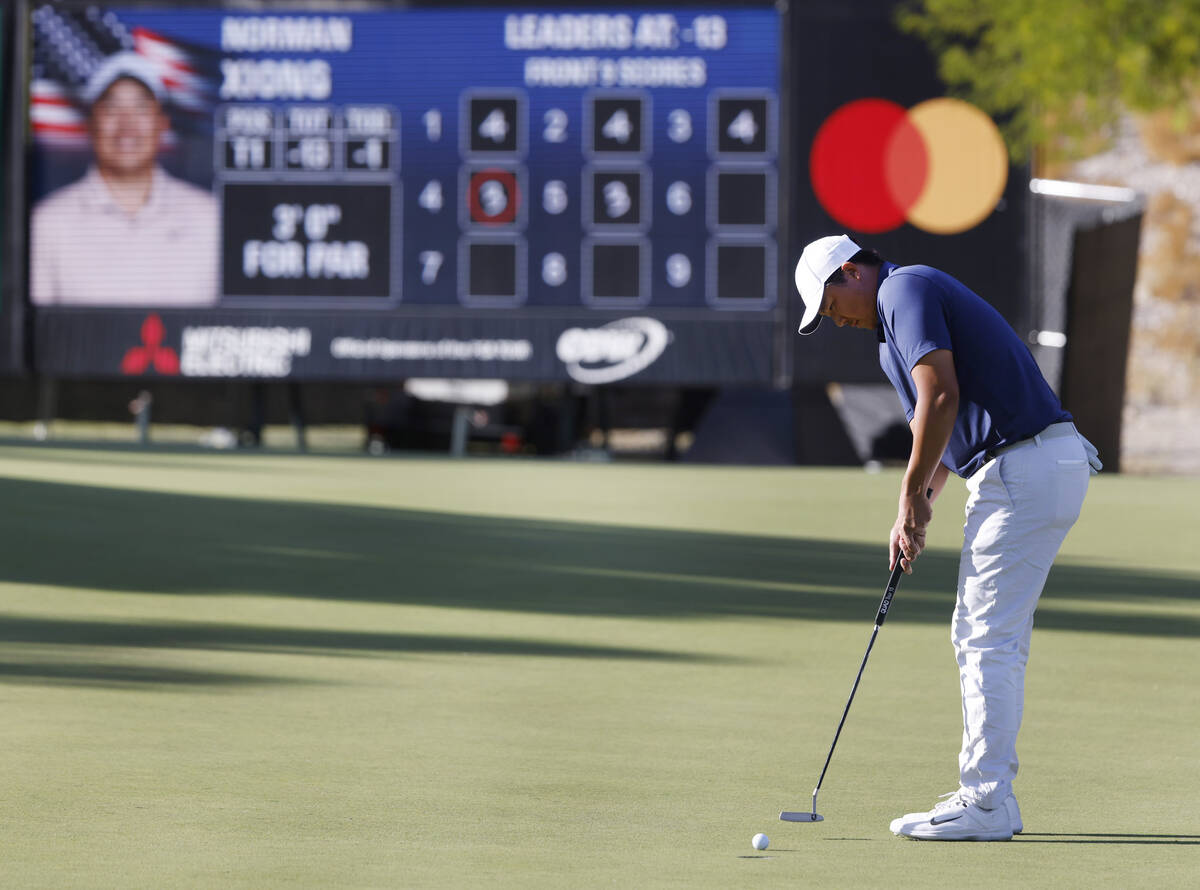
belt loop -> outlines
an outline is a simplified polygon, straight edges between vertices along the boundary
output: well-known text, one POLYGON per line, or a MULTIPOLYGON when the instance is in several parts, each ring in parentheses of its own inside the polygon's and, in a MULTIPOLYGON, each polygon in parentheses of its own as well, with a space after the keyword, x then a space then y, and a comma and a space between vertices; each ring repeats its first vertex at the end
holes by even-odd
POLYGON ((1034 436, 1034 441, 1037 447, 1041 448, 1042 441, 1040 433, 1034 436))

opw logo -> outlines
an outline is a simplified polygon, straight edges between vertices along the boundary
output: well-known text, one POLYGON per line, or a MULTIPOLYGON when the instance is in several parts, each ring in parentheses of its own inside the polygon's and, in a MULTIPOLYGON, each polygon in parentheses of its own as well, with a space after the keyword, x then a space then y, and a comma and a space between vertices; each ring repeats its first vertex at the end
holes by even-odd
POLYGON ((815 194, 826 212, 838 222, 860 233, 881 233, 898 227, 905 222, 934 234, 957 234, 978 225, 995 209, 1007 182, 1008 160, 1003 140, 994 122, 977 107, 953 98, 935 98, 908 109, 885 99, 866 98, 843 105, 827 118, 815 135, 810 158, 810 175, 815 194))
POLYGON ((656 319, 644 317, 632 317, 617 320, 598 328, 569 328, 559 336, 556 346, 556 355, 565 364, 568 375, 574 380, 587 384, 603 384, 627 378, 641 371, 655 361, 665 350, 671 335, 667 328, 656 319))
POLYGON ((121 362, 121 373, 128 375, 140 375, 146 373, 151 365, 158 374, 169 375, 178 375, 180 371, 180 363, 178 353, 172 348, 162 345, 166 330, 158 314, 150 314, 142 323, 140 334, 143 345, 129 348, 121 362))

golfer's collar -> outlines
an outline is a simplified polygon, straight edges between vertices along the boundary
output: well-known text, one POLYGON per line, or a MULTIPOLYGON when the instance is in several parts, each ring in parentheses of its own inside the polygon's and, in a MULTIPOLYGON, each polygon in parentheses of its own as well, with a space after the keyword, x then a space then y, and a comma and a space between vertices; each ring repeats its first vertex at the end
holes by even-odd
POLYGON ((887 343, 882 317, 879 309, 879 290, 884 281, 888 278, 892 271, 899 267, 898 264, 885 261, 881 265, 876 287, 875 298, 875 302, 877 317, 876 332, 879 343, 887 343))
POLYGON ((144 214, 148 215, 161 213, 168 208, 168 197, 164 192, 170 188, 167 175, 159 164, 155 163, 152 174, 151 185, 145 202, 139 210, 138 215, 144 214))
POLYGON ((151 184, 145 203, 131 216, 119 206, 98 168, 94 163, 90 165, 81 182, 83 200, 97 210, 130 218, 144 218, 149 215, 163 212, 169 208, 169 197, 163 193, 171 187, 169 176, 156 161, 152 174, 151 184))
POLYGON ((120 209, 113 198, 96 164, 90 164, 84 176, 80 181, 81 188, 80 193, 82 200, 89 208, 103 212, 119 213, 120 209))

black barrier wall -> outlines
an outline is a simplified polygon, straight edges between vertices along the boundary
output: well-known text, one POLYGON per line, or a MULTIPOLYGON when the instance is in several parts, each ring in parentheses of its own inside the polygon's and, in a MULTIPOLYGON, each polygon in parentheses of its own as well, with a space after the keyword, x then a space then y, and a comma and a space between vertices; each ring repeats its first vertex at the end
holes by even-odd
POLYGON ((1070 289, 1068 293, 1066 328, 1067 339, 1060 394, 1080 429, 1093 441, 1110 471, 1119 471, 1121 463, 1121 435, 1134 286, 1142 218, 1140 212, 1081 229, 1075 233, 1070 289))

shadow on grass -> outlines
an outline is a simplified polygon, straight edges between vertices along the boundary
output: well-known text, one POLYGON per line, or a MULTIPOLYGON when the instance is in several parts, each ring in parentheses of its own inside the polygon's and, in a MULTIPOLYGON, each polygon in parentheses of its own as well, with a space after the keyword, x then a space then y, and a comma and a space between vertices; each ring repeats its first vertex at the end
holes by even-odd
MULTIPOLYGON (((723 663, 729 663, 736 659, 629 647, 565 643, 522 638, 496 638, 452 635, 341 631, 226 624, 178 623, 139 623, 45 619, 0 614, 0 644, 34 644, 59 648, 72 645, 147 648, 173 648, 265 654, 309 654, 356 656, 399 654, 454 654, 723 663)), ((0 663, 0 675, 12 666, 0 663)))
MULTIPOLYGON (((8 507, 0 517, 0 581, 93 590, 185 595, 259 595, 589 616, 651 617, 768 616, 808 620, 871 621, 887 575, 885 547, 849 543, 550 522, 340 505, 246 500, 0 479, 0 498, 8 507)), ((1176 637, 1200 636, 1200 616, 1138 612, 1138 606, 1195 603, 1200 584, 1196 576, 1063 564, 1052 571, 1038 615, 1038 628, 1176 637)), ((958 553, 931 550, 921 557, 917 572, 903 580, 891 613, 894 621, 946 624, 953 607, 958 553)), ((482 641, 462 641, 469 651, 482 641)))
POLYGON ((1169 845, 1200 845, 1200 836, 1190 835, 1124 833, 1106 833, 1102 834, 1090 833, 1031 833, 1025 832, 1012 839, 1020 843, 1102 844, 1169 845))
POLYGON ((120 689, 164 687, 227 687, 261 685, 284 685, 303 682, 282 677, 170 668, 144 665, 114 664, 99 662, 38 662, 24 663, 0 663, 0 683, 35 683, 89 688, 120 689))

